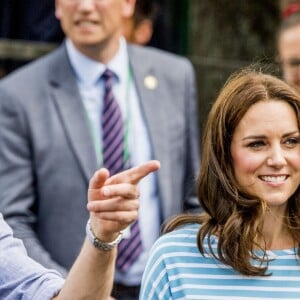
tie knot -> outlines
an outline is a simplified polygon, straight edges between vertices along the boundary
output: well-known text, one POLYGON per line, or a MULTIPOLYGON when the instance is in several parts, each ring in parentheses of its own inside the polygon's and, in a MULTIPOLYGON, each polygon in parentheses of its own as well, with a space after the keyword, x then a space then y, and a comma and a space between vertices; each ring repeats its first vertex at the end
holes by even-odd
POLYGON ((114 72, 109 69, 106 69, 103 73, 101 77, 106 81, 111 80, 114 76, 114 72))

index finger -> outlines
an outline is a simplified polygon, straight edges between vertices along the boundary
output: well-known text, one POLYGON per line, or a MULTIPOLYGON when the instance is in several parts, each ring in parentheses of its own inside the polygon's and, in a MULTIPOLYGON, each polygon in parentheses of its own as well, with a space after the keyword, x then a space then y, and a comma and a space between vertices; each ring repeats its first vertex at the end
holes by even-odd
POLYGON ((114 175, 108 179, 105 183, 105 185, 123 183, 127 183, 136 184, 143 178, 149 174, 159 169, 160 167, 160 162, 156 160, 152 160, 135 167, 114 175))

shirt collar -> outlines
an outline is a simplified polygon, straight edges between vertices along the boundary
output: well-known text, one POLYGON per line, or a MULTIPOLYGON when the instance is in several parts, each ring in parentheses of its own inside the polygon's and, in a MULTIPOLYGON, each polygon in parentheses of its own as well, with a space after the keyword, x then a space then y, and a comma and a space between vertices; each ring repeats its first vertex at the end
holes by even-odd
POLYGON ((129 60, 128 55, 126 40, 122 37, 119 44, 120 45, 119 49, 114 57, 108 62, 107 66, 84 55, 79 51, 74 46, 70 39, 66 39, 66 46, 70 61, 73 68, 78 81, 87 85, 92 85, 96 83, 106 68, 106 67, 115 73, 119 81, 126 82, 126 80, 128 73, 129 60))

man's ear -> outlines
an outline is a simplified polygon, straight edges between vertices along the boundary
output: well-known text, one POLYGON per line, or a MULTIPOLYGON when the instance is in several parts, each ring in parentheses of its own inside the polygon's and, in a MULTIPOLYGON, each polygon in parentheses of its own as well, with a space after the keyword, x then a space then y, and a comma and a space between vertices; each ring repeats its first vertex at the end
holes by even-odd
POLYGON ((61 16, 60 1, 61 0, 55 0, 55 15, 58 20, 60 20, 61 16))
POLYGON ((133 38, 135 43, 141 45, 145 45, 151 40, 153 33, 153 24, 151 20, 146 19, 139 23, 134 30, 134 34, 133 38))
POLYGON ((134 13, 136 0, 123 0, 123 16, 127 18, 132 17, 134 13))

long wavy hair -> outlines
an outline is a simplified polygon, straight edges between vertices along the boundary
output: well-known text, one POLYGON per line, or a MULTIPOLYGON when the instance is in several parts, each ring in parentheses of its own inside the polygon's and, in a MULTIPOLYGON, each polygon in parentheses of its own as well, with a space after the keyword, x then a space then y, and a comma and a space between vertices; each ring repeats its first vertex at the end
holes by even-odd
MULTIPOLYGON (((252 105, 260 101, 275 100, 287 102, 294 109, 298 122, 298 128, 300 128, 300 99, 297 93, 289 86, 278 78, 252 70, 245 70, 232 76, 221 91, 209 114, 202 141, 202 151, 201 166, 197 181, 198 199, 205 212, 200 215, 181 215, 176 217, 165 226, 164 231, 168 232, 186 223, 201 223, 197 238, 199 251, 203 254, 207 251, 223 263, 230 266, 242 274, 247 275, 267 275, 268 258, 266 248, 258 246, 257 241, 263 239, 261 231, 267 207, 266 203, 246 192, 238 183, 235 177, 230 149, 235 128, 252 105), (218 235, 218 248, 217 253, 213 253, 210 236, 218 235), (259 257, 255 253, 257 248, 261 249, 265 255, 259 257), (204 240, 207 236, 208 240, 208 250, 204 248, 204 240), (254 265, 253 261, 259 262, 254 265)), ((300 249, 300 192, 298 188, 288 201, 286 220, 286 226, 295 241, 295 245, 300 249)))

